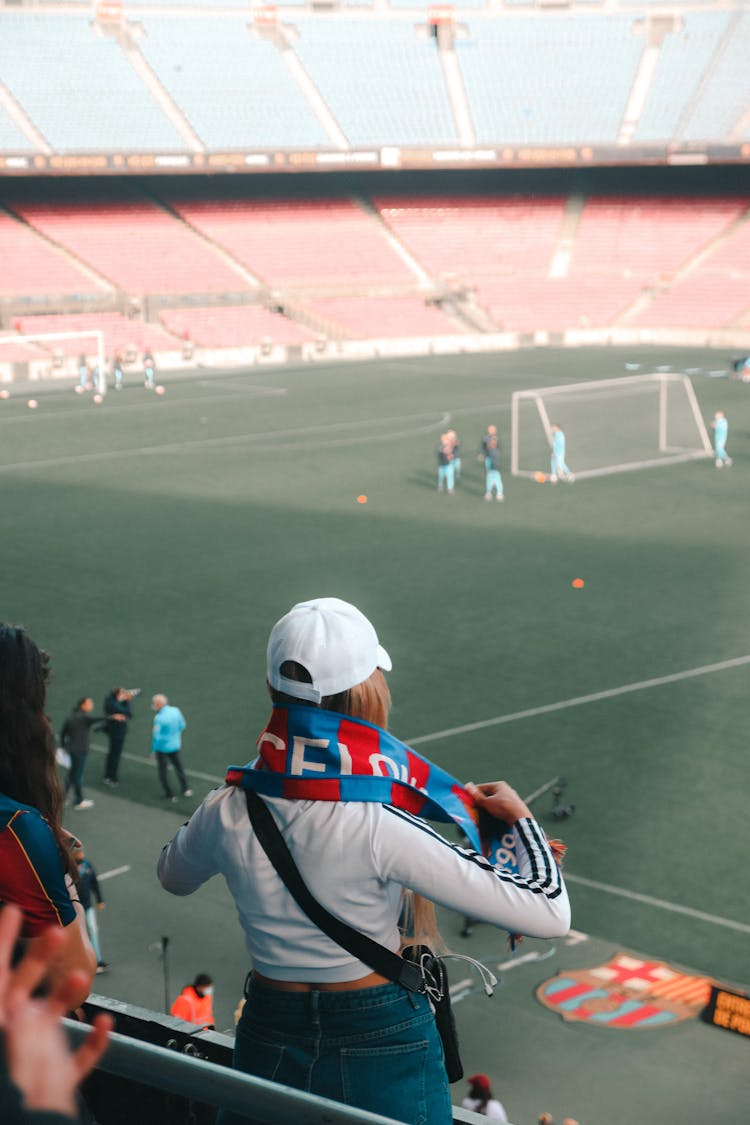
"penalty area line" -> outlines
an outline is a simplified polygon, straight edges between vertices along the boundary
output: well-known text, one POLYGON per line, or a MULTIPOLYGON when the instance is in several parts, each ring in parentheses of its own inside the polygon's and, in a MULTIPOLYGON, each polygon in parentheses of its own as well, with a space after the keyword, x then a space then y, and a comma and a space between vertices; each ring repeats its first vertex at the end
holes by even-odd
POLYGON ((740 922, 688 907, 677 904, 648 895, 565 872, 564 877, 567 882, 576 884, 624 898, 670 912, 687 916, 691 918, 750 935, 750 924, 740 922))
POLYGON ((639 681, 613 688, 540 706, 442 730, 403 740, 411 747, 459 735, 592 703, 636 692, 666 685, 743 666, 750 664, 750 654, 716 663, 686 670, 660 677, 639 681))

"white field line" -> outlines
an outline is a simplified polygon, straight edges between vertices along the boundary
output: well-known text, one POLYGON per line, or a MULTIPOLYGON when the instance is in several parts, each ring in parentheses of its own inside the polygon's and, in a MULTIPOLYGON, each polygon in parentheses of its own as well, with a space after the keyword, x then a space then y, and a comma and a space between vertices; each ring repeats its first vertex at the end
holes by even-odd
MULTIPOLYGON (((116 409, 117 414, 160 410, 168 407, 189 406, 238 401, 256 400, 262 398, 285 396, 288 392, 286 388, 257 387, 240 392, 236 391, 208 396, 188 395, 173 399, 167 404, 160 401, 155 405, 154 400, 149 397, 148 401, 118 405, 116 409)), ((84 397, 78 408, 55 410, 49 413, 19 414, 4 418, 0 417, 0 425, 12 425, 16 423, 37 423, 49 420, 55 422, 62 418, 75 417, 86 420, 106 413, 106 406, 98 407, 89 400, 90 408, 85 405, 87 401, 84 397)), ((15 395, 16 400, 21 401, 25 396, 15 395)), ((116 392, 111 390, 107 393, 114 396, 116 392)), ((45 402, 43 396, 39 403, 45 402)), ((114 410, 109 416, 114 417, 114 410)))
POLYGON ((750 935, 750 925, 720 916, 670 902, 644 894, 565 872, 564 876, 566 881, 635 901, 670 912, 680 914, 715 925, 738 931, 750 935))
POLYGON ((129 872, 131 869, 130 865, 124 865, 97 875, 99 881, 107 880, 125 873, 129 872))
POLYGON ((592 703, 628 694, 690 679, 750 664, 750 654, 743 656, 663 676, 636 682, 609 689, 479 721, 403 740, 411 747, 459 735, 592 703))
MULTIPOLYGON (((615 886, 572 874, 566 871, 564 875, 566 882, 579 884, 590 888, 635 901, 670 912, 684 915, 719 926, 750 934, 750 925, 704 912, 615 886)), ((189 779, 196 778, 218 785, 224 783, 224 778, 200 772, 188 767, 186 771, 189 779)), ((539 960, 541 955, 532 953, 498 966, 501 970, 513 967, 527 960, 539 960)), ((155 768, 156 763, 149 759, 136 755, 125 753, 121 757, 130 761, 155 768)), ((102 753, 106 753, 106 747, 93 745, 92 749, 102 753)), ((111 874, 119 874, 130 868, 117 868, 111 874)), ((460 982, 461 986, 471 982, 460 982)), ((100 879, 109 876, 105 873, 100 879)), ((453 986, 457 991, 460 985, 453 986)))
MULTIPOLYGON (((216 784, 222 784, 225 778, 207 774, 185 766, 189 779, 196 778, 216 784)), ((123 759, 153 768, 156 768, 156 762, 152 757, 147 758, 126 752, 121 755, 123 759)), ((106 746, 94 743, 90 748, 98 753, 104 754, 108 752, 106 746)))
MULTIPOLYGON (((411 746, 532 717, 681 681, 750 664, 750 654, 710 665, 706 665, 665 676, 624 685, 611 689, 485 720, 475 723, 405 740, 411 746)), ((566 881, 627 899, 670 912, 683 915, 718 926, 750 934, 750 925, 619 887, 572 874, 566 871, 565 876, 566 881)))
MULTIPOLYGON (((527 718, 659 686, 683 681, 692 678, 750 664, 750 654, 744 656, 668 675, 630 684, 600 692, 501 716, 475 723, 405 740, 410 746, 527 718)), ((750 935, 750 925, 644 894, 570 873, 565 871, 565 878, 568 882, 641 903, 659 909, 693 918, 697 920, 750 935)), ((188 769, 188 775, 220 785, 225 779, 188 769)), ((123 758, 148 765, 156 765, 151 760, 125 753, 123 758)), ((105 747, 94 745, 92 749, 104 753, 105 747)))
POLYGON ((173 443, 71 455, 47 459, 22 461, 0 466, 0 473, 120 459, 136 456, 178 453, 193 449, 221 447, 249 443, 248 453, 267 443, 302 437, 314 437, 344 429, 351 432, 345 437, 316 441, 316 448, 333 448, 354 443, 360 445, 386 442, 397 438, 418 436, 423 433, 438 432, 451 421, 451 414, 446 412, 439 416, 434 413, 387 419, 370 419, 361 422, 347 421, 328 425, 260 432, 246 432, 241 434, 173 443), (378 427, 394 422, 420 421, 424 419, 426 424, 401 430, 386 430, 363 436, 360 431, 364 427, 378 427))

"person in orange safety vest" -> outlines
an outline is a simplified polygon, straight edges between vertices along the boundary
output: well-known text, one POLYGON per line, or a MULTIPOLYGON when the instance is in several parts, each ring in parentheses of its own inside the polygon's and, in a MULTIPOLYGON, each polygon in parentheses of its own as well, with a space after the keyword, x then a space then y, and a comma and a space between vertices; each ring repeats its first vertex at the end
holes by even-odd
POLYGON ((191 985, 186 985, 171 1007, 171 1015, 202 1027, 214 1027, 213 1002, 213 982, 211 977, 204 973, 199 973, 191 985))

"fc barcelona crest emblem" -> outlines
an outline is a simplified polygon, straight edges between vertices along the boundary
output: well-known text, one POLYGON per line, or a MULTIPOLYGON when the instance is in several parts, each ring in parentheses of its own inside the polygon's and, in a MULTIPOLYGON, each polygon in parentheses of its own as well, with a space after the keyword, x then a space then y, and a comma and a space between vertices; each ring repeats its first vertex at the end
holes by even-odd
POLYGON ((540 985, 536 991, 537 1000, 567 1020, 584 1022, 594 1026, 623 1029, 644 1029, 660 1027, 697 1016, 708 1001, 712 982, 709 978, 681 973, 663 962, 641 959, 625 953, 617 953, 610 961, 595 968, 562 972, 540 985))

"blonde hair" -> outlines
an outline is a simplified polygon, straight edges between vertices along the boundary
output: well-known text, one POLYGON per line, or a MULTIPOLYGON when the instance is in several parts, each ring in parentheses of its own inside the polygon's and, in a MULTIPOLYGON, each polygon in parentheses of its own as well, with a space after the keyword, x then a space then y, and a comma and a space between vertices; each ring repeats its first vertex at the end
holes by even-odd
POLYGON ((324 710, 330 710, 368 722, 385 729, 387 728, 391 705, 391 696, 386 679, 380 668, 376 668, 368 679, 336 695, 323 698, 319 707, 324 710))

